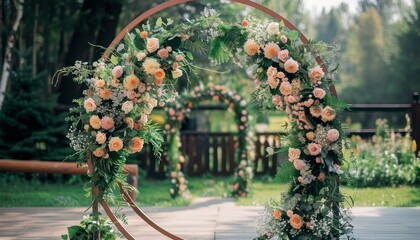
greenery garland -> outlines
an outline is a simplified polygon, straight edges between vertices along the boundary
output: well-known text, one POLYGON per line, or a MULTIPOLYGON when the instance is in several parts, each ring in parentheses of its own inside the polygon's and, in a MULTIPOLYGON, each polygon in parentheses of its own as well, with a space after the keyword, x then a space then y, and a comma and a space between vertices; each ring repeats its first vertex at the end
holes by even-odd
POLYGON ((328 51, 323 44, 311 41, 307 44, 300 43, 298 31, 287 31, 281 23, 248 18, 239 23, 224 24, 215 11, 206 9, 203 17, 173 27, 171 18, 164 22, 160 17, 153 27, 148 22, 134 33, 128 33, 124 42, 117 46, 109 59, 102 59, 92 65, 78 63, 58 73, 75 74, 75 81, 87 84, 88 88, 81 99, 76 100, 78 107, 71 109, 72 116, 68 120, 73 124, 68 135, 79 163, 84 164, 88 158, 92 159, 95 167, 87 187, 100 187, 99 199, 112 200, 112 190, 116 183, 125 183, 122 167, 128 154, 140 151, 144 143, 153 143, 156 155, 160 154, 163 139, 155 125, 147 121, 147 117, 156 105, 164 106, 168 102, 175 101, 176 94, 173 85, 180 76, 194 71, 190 62, 192 55, 188 50, 196 41, 209 44, 208 57, 218 64, 231 60, 250 74, 257 86, 253 101, 263 110, 272 109, 285 110, 291 120, 287 147, 281 150, 268 149, 269 155, 286 150, 296 170, 290 189, 281 202, 269 204, 261 214, 257 230, 261 235, 260 239, 268 239, 274 236, 284 239, 324 239, 337 238, 341 235, 352 237, 352 225, 342 205, 347 201, 337 188, 336 179, 342 172, 339 168, 343 156, 341 150, 345 134, 341 128, 340 115, 348 106, 332 96, 329 87, 332 83, 331 74, 336 68, 329 69, 328 76, 314 60, 313 54, 324 56, 328 51))
POLYGON ((219 103, 228 104, 228 110, 233 112, 238 131, 238 144, 235 156, 237 165, 233 182, 232 187, 232 196, 246 196, 250 189, 253 175, 252 164, 253 157, 251 153, 254 148, 254 139, 249 123, 250 117, 247 108, 248 104, 247 101, 234 91, 228 89, 222 85, 215 85, 209 82, 206 86, 202 85, 196 87, 191 91, 186 91, 179 95, 175 101, 170 103, 165 106, 166 117, 167 121, 163 131, 170 143, 168 153, 168 157, 170 164, 170 174, 172 185, 170 192, 172 197, 176 197, 178 193, 181 194, 186 190, 185 177, 181 170, 181 167, 185 160, 180 149, 181 143, 179 139, 180 135, 179 130, 182 123, 189 114, 200 102, 208 100, 219 103))

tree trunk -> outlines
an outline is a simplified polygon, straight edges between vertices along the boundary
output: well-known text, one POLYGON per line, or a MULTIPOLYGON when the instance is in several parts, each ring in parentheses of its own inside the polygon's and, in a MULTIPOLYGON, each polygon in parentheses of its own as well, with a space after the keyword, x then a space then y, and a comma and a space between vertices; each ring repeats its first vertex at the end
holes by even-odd
POLYGON ((15 35, 17 34, 22 16, 23 16, 23 12, 24 0, 14 0, 14 2, 16 9, 16 17, 8 38, 3 62, 2 72, 0 86, 0 109, 1 109, 4 99, 4 95, 6 90, 9 77, 12 60, 12 49, 14 48, 15 42, 15 35))

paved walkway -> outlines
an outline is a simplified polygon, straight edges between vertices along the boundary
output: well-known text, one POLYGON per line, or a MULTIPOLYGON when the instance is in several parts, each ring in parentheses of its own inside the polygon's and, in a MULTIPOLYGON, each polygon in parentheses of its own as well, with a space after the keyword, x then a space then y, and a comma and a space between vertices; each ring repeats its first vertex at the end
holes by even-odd
MULTIPOLYGON (((199 198, 190 207, 175 207, 169 208, 147 207, 143 210, 157 223, 171 232, 186 239, 213 240, 222 240, 251 239, 256 237, 254 221, 262 207, 235 207, 232 199, 226 198, 199 198)), ((66 233, 66 227, 78 223, 83 215, 86 208, 61 208, 0 208, 0 240, 37 239, 60 239, 60 235, 66 233)), ((372 207, 353 208, 355 231, 357 239, 406 240, 420 239, 420 208, 394 208, 372 207)), ((155 240, 163 240, 167 239, 140 220, 128 207, 123 210, 127 215, 129 224, 126 228, 136 239, 155 240)))

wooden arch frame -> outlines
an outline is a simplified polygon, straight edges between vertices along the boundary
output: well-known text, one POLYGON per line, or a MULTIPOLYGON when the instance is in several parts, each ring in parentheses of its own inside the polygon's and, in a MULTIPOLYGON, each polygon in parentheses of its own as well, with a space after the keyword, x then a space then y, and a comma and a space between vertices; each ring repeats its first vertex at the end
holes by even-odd
MULTIPOLYGON (((136 26, 149 17, 166 9, 181 4, 201 0, 169 0, 152 8, 141 14, 126 26, 113 40, 101 58, 107 59, 115 47, 125 36, 129 32, 135 28, 136 26)), ((255 8, 274 18, 279 21, 283 21, 287 28, 298 31, 300 40, 305 44, 307 44, 308 40, 297 27, 282 16, 274 11, 262 5, 250 0, 229 0, 230 2, 239 3, 255 8)), ((177 236, 164 229, 155 223, 139 208, 130 196, 123 188, 121 183, 119 187, 121 193, 127 202, 139 216, 141 218, 148 224, 162 234, 171 239, 178 240, 182 240, 183 238, 177 236)), ((129 240, 133 240, 135 239, 121 224, 113 213, 108 205, 105 201, 100 202, 100 203, 111 220, 120 232, 129 240)), ((314 56, 317 63, 322 67, 324 72, 328 72, 320 56, 314 56)), ((331 84, 330 89, 333 96, 337 97, 335 86, 331 84)), ((94 167, 90 157, 88 156, 89 167, 91 172, 94 167)), ((93 211, 98 211, 98 202, 94 201, 93 206, 93 211)), ((98 187, 95 187, 94 192, 96 196, 99 192, 98 187)))

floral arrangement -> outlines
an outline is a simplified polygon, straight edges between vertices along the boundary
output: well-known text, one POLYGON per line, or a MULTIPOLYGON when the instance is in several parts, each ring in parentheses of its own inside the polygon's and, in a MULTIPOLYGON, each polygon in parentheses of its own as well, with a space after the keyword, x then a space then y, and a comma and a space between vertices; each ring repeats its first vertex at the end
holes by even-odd
POLYGON ((342 235, 352 238, 352 227, 346 211, 342 208, 347 200, 340 192, 337 186, 337 176, 342 174, 340 167, 343 156, 341 150, 345 135, 341 128, 340 115, 348 106, 332 95, 328 87, 332 84, 332 74, 336 68, 329 69, 315 61, 314 56, 331 52, 323 44, 312 41, 306 44, 299 42, 299 32, 286 30, 282 22, 261 21, 253 18, 244 19, 241 23, 225 24, 214 10, 205 9, 203 17, 173 27, 171 18, 164 22, 160 17, 153 28, 148 22, 134 33, 128 33, 123 44, 118 45, 109 59, 102 59, 90 66, 80 64, 66 69, 63 73, 74 73, 76 82, 85 83, 89 86, 81 99, 76 100, 79 106, 71 110, 73 115, 69 119, 72 125, 68 135, 81 163, 91 159, 95 167, 91 175, 90 186, 100 188, 100 199, 107 199, 114 184, 125 180, 121 172, 127 155, 141 150, 144 143, 154 144, 156 155, 160 154, 162 138, 155 126, 146 119, 156 105, 163 106, 176 98, 176 92, 172 86, 183 73, 189 78, 187 70, 194 72, 191 62, 192 55, 188 50, 207 50, 209 58, 217 65, 231 60, 250 74, 257 86, 252 101, 262 110, 285 110, 291 122, 286 147, 279 150, 268 149, 269 155, 288 150, 290 163, 297 169, 289 190, 280 203, 269 203, 261 214, 258 223, 259 239, 268 239, 275 236, 281 239, 326 239, 337 238, 342 235))
POLYGON ((99 232, 102 239, 113 240, 117 239, 121 237, 119 233, 114 231, 112 227, 112 222, 108 218, 104 217, 100 217, 100 214, 95 215, 91 214, 83 217, 79 225, 68 227, 68 234, 62 235, 60 239, 67 240, 80 239, 87 240, 91 240, 96 239, 94 233, 99 232))
MULTIPOLYGON (((179 95, 175 101, 170 103, 165 106, 165 111, 167 114, 167 122, 164 128, 163 133, 167 135, 169 139, 179 138, 179 129, 183 120, 200 101, 209 100, 228 104, 228 110, 233 112, 238 129, 238 143, 239 143, 237 155, 234 159, 239 159, 240 164, 235 170, 235 179, 232 186, 236 186, 241 182, 241 187, 233 190, 233 195, 238 196, 244 196, 249 190, 252 177, 252 172, 251 163, 252 157, 248 154, 253 148, 253 134, 247 121, 252 117, 248 115, 247 106, 247 101, 234 91, 226 89, 225 86, 208 83, 206 86, 202 85, 196 87, 190 92, 187 91, 179 95), (238 178, 238 174, 242 168, 246 168, 250 174, 243 174, 238 178), (245 163, 245 166, 241 166, 245 163)), ((174 185, 169 192, 183 192, 174 188, 174 186, 182 186, 178 182, 178 176, 185 177, 180 171, 181 165, 185 160, 180 149, 181 145, 180 141, 176 141, 170 147, 171 150, 176 144, 176 149, 168 151, 171 164, 171 178, 174 185)))
POLYGON ((234 178, 232 188, 232 193, 231 191, 232 196, 237 197, 245 197, 250 192, 251 182, 251 181, 253 177, 253 170, 251 166, 249 166, 248 162, 244 160, 243 159, 235 170, 234 178))

